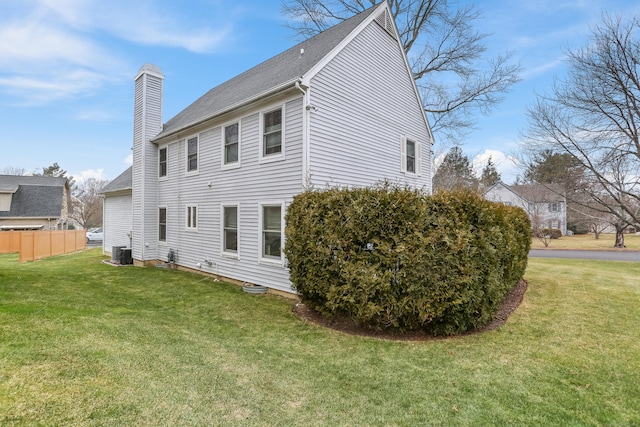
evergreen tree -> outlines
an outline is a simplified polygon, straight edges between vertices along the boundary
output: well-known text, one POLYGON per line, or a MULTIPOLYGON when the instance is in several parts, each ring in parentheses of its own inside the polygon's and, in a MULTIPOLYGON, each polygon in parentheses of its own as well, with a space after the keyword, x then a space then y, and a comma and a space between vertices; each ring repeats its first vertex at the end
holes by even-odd
POLYGON ((454 145, 445 156, 442 162, 435 172, 433 179, 433 188, 434 192, 450 190, 468 189, 469 190, 477 191, 478 187, 478 180, 473 170, 472 165, 468 157, 464 155, 460 147, 454 145))
POLYGON ((484 190, 486 190, 500 181, 501 181, 501 176, 492 160, 491 155, 482 171, 480 179, 480 183, 484 190))

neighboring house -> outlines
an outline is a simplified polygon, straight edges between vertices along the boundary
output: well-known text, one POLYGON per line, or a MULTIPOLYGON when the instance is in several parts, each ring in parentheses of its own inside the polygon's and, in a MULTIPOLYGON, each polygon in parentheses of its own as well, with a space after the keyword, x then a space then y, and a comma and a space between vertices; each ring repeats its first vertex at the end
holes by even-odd
POLYGON ((543 229, 547 228, 558 229, 565 235, 567 231, 567 218, 566 199, 561 188, 555 185, 529 184, 531 185, 507 185, 502 182, 499 182, 485 192, 485 198, 494 201, 523 208, 528 214, 534 229, 543 229))
POLYGON ((125 171, 113 180, 100 191, 104 198, 103 209, 103 228, 104 232, 103 245, 103 251, 111 253, 113 246, 118 246, 131 247, 131 238, 133 227, 132 196, 132 166, 125 171))
POLYGON ((72 208, 70 187, 66 178, 35 176, 0 175, 0 230, 46 230, 67 229, 71 218, 72 208))
POLYGON ((124 229, 115 230, 110 224, 128 224, 127 208, 132 210, 132 248, 135 265, 149 264, 170 259, 180 266, 287 292, 292 290, 285 258, 283 254, 286 209, 295 195, 309 188, 323 189, 327 186, 367 186, 386 180, 431 192, 431 151, 433 140, 420 98, 387 3, 383 2, 315 36, 212 89, 162 126, 163 73, 157 66, 145 64, 135 78, 134 133, 131 191, 131 205, 127 206, 125 188, 117 201, 109 188, 105 189, 105 250, 110 251, 109 245, 124 244, 124 229))

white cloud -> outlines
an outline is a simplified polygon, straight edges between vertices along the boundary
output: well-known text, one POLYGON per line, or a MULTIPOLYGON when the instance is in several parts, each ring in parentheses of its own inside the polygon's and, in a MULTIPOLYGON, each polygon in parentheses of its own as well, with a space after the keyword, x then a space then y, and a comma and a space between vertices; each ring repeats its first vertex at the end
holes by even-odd
POLYGON ((218 25, 214 28, 211 20, 204 20, 202 16, 186 16, 182 4, 152 0, 112 0, 108 2, 88 0, 22 0, 18 2, 0 2, 0 98, 4 98, 2 103, 21 104, 43 104, 61 99, 92 95, 109 83, 129 79, 131 71, 124 42, 130 44, 162 46, 183 49, 193 52, 210 52, 221 46, 230 32, 231 24, 218 25))
POLYGON ((98 180, 105 180, 104 173, 104 168, 99 168, 94 170, 90 169, 82 171, 76 174, 72 174, 77 184, 79 184, 87 180, 92 178, 98 180))
POLYGON ((128 165, 132 165, 133 163, 133 154, 131 153, 124 159, 124 163, 128 165))
POLYGON ((488 160, 490 157, 501 177, 503 181, 509 184, 513 182, 518 172, 518 161, 515 157, 507 155, 501 151, 497 150, 487 149, 485 151, 475 156, 472 161, 473 167, 479 177, 488 160))
POLYGON ((108 2, 85 0, 39 0, 41 4, 59 17, 63 22, 80 30, 102 30, 118 38, 141 44, 177 47, 199 53, 210 52, 219 47, 224 41, 230 30, 230 25, 219 26, 214 29, 208 20, 207 25, 198 25, 182 13, 183 4, 176 3, 177 8, 171 10, 172 2, 162 2, 151 0, 146 0, 133 2, 129 0, 112 0, 108 2))

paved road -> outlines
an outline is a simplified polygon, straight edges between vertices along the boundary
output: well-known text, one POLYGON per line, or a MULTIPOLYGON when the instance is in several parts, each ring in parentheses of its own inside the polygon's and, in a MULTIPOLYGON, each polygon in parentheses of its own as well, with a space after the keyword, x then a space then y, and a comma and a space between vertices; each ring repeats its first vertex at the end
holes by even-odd
POLYGON ((585 259, 614 261, 625 261, 640 262, 640 251, 626 251, 622 250, 618 251, 580 250, 543 249, 532 249, 529 254, 529 257, 540 258, 564 258, 585 259))

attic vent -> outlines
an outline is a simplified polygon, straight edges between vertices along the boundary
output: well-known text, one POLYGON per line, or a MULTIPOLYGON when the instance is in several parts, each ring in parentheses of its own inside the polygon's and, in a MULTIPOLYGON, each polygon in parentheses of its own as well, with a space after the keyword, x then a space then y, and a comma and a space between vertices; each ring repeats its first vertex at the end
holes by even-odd
POLYGON ((397 39, 392 20, 392 18, 387 10, 385 10, 375 18, 376 23, 377 23, 384 29, 395 39, 397 39))

